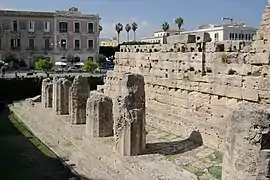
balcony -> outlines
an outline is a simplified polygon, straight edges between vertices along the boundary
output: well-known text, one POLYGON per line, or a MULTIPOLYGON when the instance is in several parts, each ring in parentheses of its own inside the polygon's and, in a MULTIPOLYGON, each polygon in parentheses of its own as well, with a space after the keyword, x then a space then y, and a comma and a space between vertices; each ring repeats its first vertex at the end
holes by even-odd
POLYGON ((62 33, 67 33, 69 31, 66 29, 59 29, 59 32, 62 33))
POLYGON ((10 47, 10 50, 13 51, 20 51, 21 49, 21 47, 10 47))

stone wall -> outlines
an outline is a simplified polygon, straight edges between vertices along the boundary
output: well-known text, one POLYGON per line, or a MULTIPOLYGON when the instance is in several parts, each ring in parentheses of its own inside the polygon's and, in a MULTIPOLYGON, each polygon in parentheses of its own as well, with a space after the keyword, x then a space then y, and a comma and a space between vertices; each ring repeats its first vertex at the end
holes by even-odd
POLYGON ((147 123, 164 130, 166 130, 182 136, 187 137, 194 131, 199 131, 202 135, 204 144, 217 149, 223 150, 223 146, 227 124, 226 118, 238 104, 241 101, 253 102, 260 104, 270 104, 270 79, 269 52, 260 50, 267 45, 263 45, 262 40, 258 40, 252 44, 252 50, 246 52, 241 49, 231 49, 231 52, 220 52, 219 45, 211 43, 202 43, 192 44, 192 48, 187 48, 191 44, 185 44, 185 47, 177 46, 180 44, 150 45, 145 45, 121 46, 119 51, 116 55, 116 65, 114 71, 108 73, 104 89, 104 93, 114 98, 119 90, 120 75, 126 72, 142 74, 145 78, 146 106, 146 119, 147 123))

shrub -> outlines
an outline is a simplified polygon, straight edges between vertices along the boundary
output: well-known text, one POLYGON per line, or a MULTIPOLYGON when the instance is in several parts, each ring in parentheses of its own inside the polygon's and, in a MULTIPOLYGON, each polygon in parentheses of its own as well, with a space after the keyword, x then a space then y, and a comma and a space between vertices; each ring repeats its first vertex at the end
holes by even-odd
POLYGON ((228 64, 228 58, 227 54, 223 53, 221 58, 222 62, 222 63, 227 64, 228 64))
POLYGON ((95 62, 88 60, 89 61, 85 61, 83 68, 83 70, 91 72, 95 71, 98 67, 98 64, 95 62))
POLYGON ((53 65, 53 62, 51 60, 43 59, 39 59, 35 62, 35 66, 37 70, 41 70, 46 71, 52 69, 53 65))

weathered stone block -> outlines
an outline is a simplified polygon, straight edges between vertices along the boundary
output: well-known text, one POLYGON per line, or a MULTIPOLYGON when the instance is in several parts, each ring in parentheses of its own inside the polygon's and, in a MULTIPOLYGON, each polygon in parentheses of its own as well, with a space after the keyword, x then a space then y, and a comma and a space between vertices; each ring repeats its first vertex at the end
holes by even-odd
POLYGON ((129 155, 137 155, 143 152, 145 148, 146 139, 145 124, 145 99, 144 80, 143 76, 136 74, 124 74, 121 83, 121 96, 117 100, 114 105, 115 105, 114 110, 115 116, 114 114, 115 122, 115 129, 116 147, 119 153, 124 156, 129 155))
POLYGON ((69 91, 70 105, 71 124, 85 124, 86 122, 86 106, 87 100, 89 96, 90 92, 90 87, 88 83, 87 78, 82 76, 76 76, 73 81, 72 85, 69 91))
POLYGON ((52 107, 53 99, 53 83, 47 83, 45 86, 45 98, 44 105, 46 108, 50 108, 52 107))
POLYGON ((55 106, 56 114, 60 115, 64 115, 69 114, 69 90, 71 86, 71 82, 68 80, 64 78, 60 78, 56 83, 56 92, 54 93, 58 93, 56 95, 56 102, 55 106))
POLYGON ((45 90, 47 86, 47 84, 51 83, 51 79, 49 78, 45 78, 47 79, 43 79, 41 87, 41 101, 44 106, 45 106, 46 100, 47 95, 45 90))
POLYGON ((90 99, 89 97, 87 101, 86 114, 86 134, 91 137, 102 137, 113 136, 113 117, 112 110, 113 106, 112 99, 109 97, 99 92, 95 91, 94 91, 90 93, 90 99))
POLYGON ((235 109, 230 118, 229 125, 227 131, 227 136, 225 144, 225 149, 223 161, 223 166, 222 179, 225 180, 264 180, 269 179, 270 158, 270 118, 270 113, 268 108, 261 105, 249 103, 240 103, 237 109, 235 109))

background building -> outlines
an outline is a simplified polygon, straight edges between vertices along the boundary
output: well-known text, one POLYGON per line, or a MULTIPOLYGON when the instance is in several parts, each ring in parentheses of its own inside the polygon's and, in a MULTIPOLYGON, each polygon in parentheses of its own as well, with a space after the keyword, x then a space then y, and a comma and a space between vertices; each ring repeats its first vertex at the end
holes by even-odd
MULTIPOLYGON (((165 33, 163 30, 158 30, 160 31, 155 31, 152 36, 148 37, 145 37, 141 39, 142 42, 157 43, 161 43, 162 45, 164 41, 164 37, 165 33)), ((180 30, 168 30, 167 32, 167 36, 177 35, 181 32, 182 32, 186 31, 182 29, 180 30)))
POLYGON ((242 40, 251 41, 256 33, 257 29, 256 28, 248 27, 243 23, 231 23, 229 24, 222 24, 216 25, 210 24, 202 25, 196 30, 186 31, 179 33, 182 34, 191 34, 205 32, 209 33, 212 40, 213 41, 217 41, 236 40, 242 40))
POLYGON ((118 46, 118 43, 117 38, 100 38, 100 46, 109 47, 114 47, 118 46))
MULTIPOLYGON (((181 30, 179 33, 179 30, 170 30, 167 32, 168 36, 180 35, 191 34, 196 34, 205 33, 203 32, 209 33, 210 37, 213 41, 218 41, 235 40, 252 41, 253 37, 256 33, 257 29, 252 27, 248 27, 243 23, 231 23, 229 24, 222 24, 216 25, 210 24, 202 25, 196 30, 181 30)), ((141 41, 143 42, 160 43, 162 44, 167 41, 165 41, 165 31, 162 30, 154 32, 153 36, 147 37, 142 38, 141 41)))
POLYGON ((99 16, 97 15, 82 14, 77 8, 71 8, 66 11, 44 12, 20 11, 0 10, 0 53, 1 58, 11 55, 16 57, 18 59, 22 59, 26 61, 28 65, 32 64, 34 59, 41 56, 46 56, 55 61, 66 59, 68 56, 72 56, 76 57, 82 61, 89 59, 93 59, 98 52, 99 46, 99 16))

